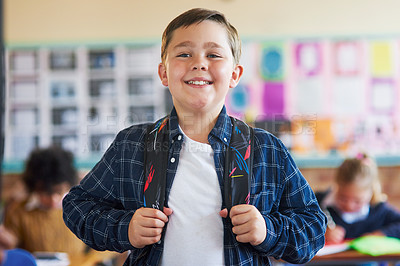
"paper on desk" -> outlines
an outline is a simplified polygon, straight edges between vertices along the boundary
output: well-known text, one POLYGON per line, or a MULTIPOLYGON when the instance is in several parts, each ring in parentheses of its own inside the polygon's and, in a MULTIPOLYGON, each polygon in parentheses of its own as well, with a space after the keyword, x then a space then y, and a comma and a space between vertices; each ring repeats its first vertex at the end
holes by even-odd
POLYGON ((342 242, 344 243, 334 244, 327 244, 321 249, 317 252, 316 256, 322 256, 337 253, 350 249, 350 247, 349 242, 342 242))
POLYGON ((37 266, 66 266, 70 265, 70 262, 67 253, 57 252, 35 252, 32 254, 36 257, 37 266))
POLYGON ((378 256, 382 255, 400 253, 400 239, 391 237, 381 236, 365 236, 352 240, 350 243, 350 247, 356 250, 361 253, 374 256, 378 256))

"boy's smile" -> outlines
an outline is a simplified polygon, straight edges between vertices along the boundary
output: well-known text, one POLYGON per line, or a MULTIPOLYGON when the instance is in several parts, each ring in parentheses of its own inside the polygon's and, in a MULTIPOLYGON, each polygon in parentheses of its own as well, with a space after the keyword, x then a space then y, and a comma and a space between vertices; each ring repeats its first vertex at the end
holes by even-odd
POLYGON ((159 65, 159 75, 164 86, 168 86, 171 92, 175 107, 179 113, 202 113, 212 115, 218 115, 225 101, 226 95, 230 88, 235 87, 239 81, 243 71, 242 66, 234 65, 233 56, 229 43, 226 29, 216 22, 207 20, 200 23, 176 29, 167 50, 167 54, 165 62, 159 65))

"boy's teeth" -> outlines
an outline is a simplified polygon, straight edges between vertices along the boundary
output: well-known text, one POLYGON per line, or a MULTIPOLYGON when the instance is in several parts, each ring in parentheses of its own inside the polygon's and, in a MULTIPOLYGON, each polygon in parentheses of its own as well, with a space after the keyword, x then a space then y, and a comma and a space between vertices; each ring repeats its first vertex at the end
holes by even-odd
POLYGON ((210 83, 207 81, 189 81, 188 84, 201 85, 205 85, 210 83))

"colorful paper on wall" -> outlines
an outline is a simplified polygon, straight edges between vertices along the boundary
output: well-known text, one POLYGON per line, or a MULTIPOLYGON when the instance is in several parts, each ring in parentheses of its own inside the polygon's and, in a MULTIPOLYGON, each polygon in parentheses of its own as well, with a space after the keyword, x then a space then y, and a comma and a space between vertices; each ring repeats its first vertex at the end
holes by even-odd
POLYGON ((315 147, 314 140, 314 136, 316 132, 316 124, 317 118, 315 114, 310 116, 299 116, 293 117, 291 121, 292 137, 292 150, 298 154, 307 153, 315 147))
POLYGON ((266 80, 270 80, 281 81, 283 78, 284 67, 283 64, 283 58, 282 43, 267 43, 269 44, 264 44, 261 53, 261 66, 260 68, 261 72, 261 76, 266 80))
POLYGON ((283 83, 277 82, 265 82, 264 84, 263 99, 263 108, 264 114, 266 117, 270 117, 283 116, 284 114, 285 109, 284 94, 284 87, 283 83))
POLYGON ((372 69, 371 69, 373 77, 388 77, 392 75, 393 73, 393 61, 392 63, 393 54, 390 42, 376 41, 378 42, 372 42, 371 45, 371 65, 372 69))
POLYGON ((325 112, 325 101, 324 88, 321 78, 309 78, 297 81, 296 84, 297 88, 296 89, 296 95, 295 100, 296 112, 303 115, 316 114, 321 114, 325 112))
POLYGON ((314 138, 315 146, 318 151, 323 152, 327 152, 331 150, 332 149, 336 149, 335 140, 332 129, 332 120, 328 119, 321 119, 316 121, 316 128, 314 138))
POLYGON ((393 80, 389 79, 373 79, 371 86, 371 107, 374 112, 381 113, 390 113, 394 112, 395 105, 396 101, 395 85, 393 80))
POLYGON ((301 43, 296 45, 295 46, 296 66, 301 76, 312 76, 319 75, 322 70, 322 49, 320 43, 301 43))
POLYGON ((229 96, 229 102, 230 108, 233 112, 238 113, 244 113, 249 104, 249 93, 248 89, 244 86, 239 84, 234 88, 232 90, 229 96))
POLYGON ((356 76, 341 76, 332 81, 332 112, 335 116, 339 116, 360 115, 364 114, 366 110, 366 95, 363 80, 356 76))
POLYGON ((358 74, 360 70, 361 51, 360 46, 357 42, 345 41, 339 42, 333 44, 334 68, 335 73, 340 76, 342 75, 347 76, 353 76, 358 74))

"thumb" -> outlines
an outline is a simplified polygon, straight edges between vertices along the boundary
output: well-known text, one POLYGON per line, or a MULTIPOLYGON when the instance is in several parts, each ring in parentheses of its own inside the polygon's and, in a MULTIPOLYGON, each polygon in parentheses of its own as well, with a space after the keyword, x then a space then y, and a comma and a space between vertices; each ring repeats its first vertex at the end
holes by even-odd
POLYGON ((172 212, 173 212, 171 208, 165 207, 163 209, 164 214, 168 216, 172 214, 172 212))
POLYGON ((222 218, 226 218, 228 214, 228 210, 226 208, 222 210, 219 212, 219 214, 222 218))

